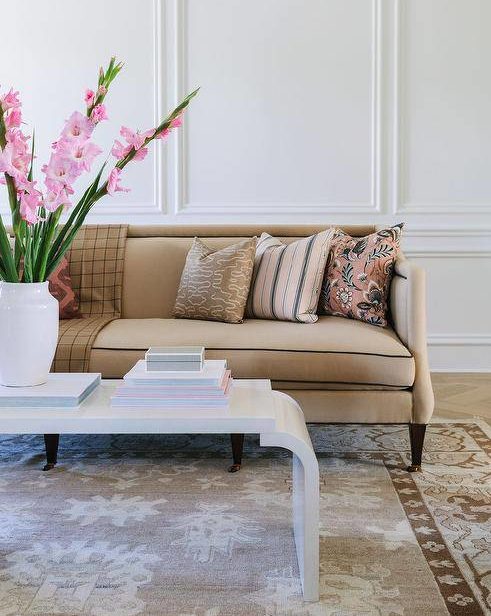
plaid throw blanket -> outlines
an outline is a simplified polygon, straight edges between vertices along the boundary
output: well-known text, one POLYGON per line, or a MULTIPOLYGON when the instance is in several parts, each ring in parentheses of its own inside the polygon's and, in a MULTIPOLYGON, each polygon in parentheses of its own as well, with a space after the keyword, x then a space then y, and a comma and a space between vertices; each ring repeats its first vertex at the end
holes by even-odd
POLYGON ((60 321, 60 327, 58 345, 52 368, 53 372, 87 372, 89 368, 90 355, 93 344, 100 330, 111 321, 120 317, 125 246, 127 234, 127 225, 89 225, 81 228, 77 235, 67 256, 69 262, 73 288, 80 301, 80 311, 83 318, 60 321))

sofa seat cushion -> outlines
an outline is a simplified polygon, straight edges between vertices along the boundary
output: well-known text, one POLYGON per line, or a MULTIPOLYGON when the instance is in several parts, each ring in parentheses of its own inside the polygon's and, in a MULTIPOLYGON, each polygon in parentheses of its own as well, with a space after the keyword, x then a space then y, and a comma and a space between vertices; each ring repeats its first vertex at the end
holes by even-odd
POLYGON ((283 382, 290 382, 310 384, 312 389, 322 383, 379 386, 383 388, 405 389, 413 385, 415 370, 414 359, 391 328, 378 328, 362 322, 331 316, 321 316, 316 324, 303 324, 283 321, 247 320, 240 324, 178 319, 120 319, 111 322, 98 334, 91 355, 90 370, 101 372, 105 378, 120 378, 150 346, 177 345, 204 345, 207 358, 227 358, 233 374, 236 378, 268 378, 274 381, 277 387, 283 382))

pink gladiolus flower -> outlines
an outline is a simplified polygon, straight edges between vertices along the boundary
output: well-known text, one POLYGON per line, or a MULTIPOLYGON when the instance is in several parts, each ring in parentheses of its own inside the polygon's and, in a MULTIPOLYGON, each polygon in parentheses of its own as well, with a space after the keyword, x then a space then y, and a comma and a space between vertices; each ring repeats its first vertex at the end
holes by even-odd
POLYGON ((95 106, 90 115, 90 118, 93 123, 96 124, 104 120, 108 119, 105 106, 102 104, 100 104, 95 106))
POLYGON ((10 112, 5 118, 5 124, 7 128, 16 128, 20 127, 22 118, 20 108, 13 108, 10 112))
POLYGON ((107 190, 108 194, 112 195, 116 192, 129 192, 130 189, 123 187, 119 184, 120 179, 121 169, 116 167, 112 169, 112 170, 108 178, 107 185, 107 190))
POLYGON ((35 224, 38 220, 37 208, 41 205, 41 200, 42 196, 40 192, 34 189, 30 192, 22 192, 20 199, 20 212, 21 218, 30 224, 35 224))
POLYGON ((86 104, 87 107, 91 107, 94 103, 95 99, 95 94, 93 90, 89 89, 87 89, 85 93, 84 100, 86 104))
POLYGON ((157 134, 156 138, 159 139, 163 139, 167 138, 170 133, 171 132, 169 128, 165 128, 167 129, 164 129, 160 132, 157 134))
POLYGON ((113 156, 119 160, 125 158, 132 148, 133 147, 129 145, 125 146, 118 140, 115 140, 111 153, 113 156))
POLYGON ((7 130, 6 137, 7 142, 10 142, 13 146, 17 156, 22 156, 28 154, 30 160, 30 150, 28 146, 28 142, 29 138, 23 134, 21 130, 14 128, 7 130))
POLYGON ((88 141, 82 144, 81 144, 74 140, 65 138, 62 137, 56 144, 56 156, 68 158, 72 160, 76 163, 80 172, 83 170, 89 171, 94 160, 102 151, 95 143, 88 141))
POLYGON ((107 92, 107 88, 101 85, 98 89, 97 92, 98 96, 104 96, 107 92))
POLYGON ((20 175, 20 173, 16 179, 15 177, 16 183, 15 181, 17 192, 19 195, 23 192, 27 192, 32 193, 35 189, 34 187, 37 182, 28 180, 27 175, 20 175))
POLYGON ((30 181, 26 179, 24 183, 23 184, 22 189, 19 189, 19 192, 23 191, 32 194, 36 192, 39 196, 40 197, 42 197, 41 193, 35 188, 35 187, 37 183, 36 181, 30 181))
POLYGON ((66 123, 61 136, 77 139, 81 141, 86 141, 91 135, 95 126, 92 121, 84 115, 77 111, 74 111, 66 123))
POLYGON ((77 148, 74 154, 74 158, 82 167, 86 171, 90 171, 92 164, 94 160, 103 150, 93 142, 87 142, 82 146, 77 148))
POLYGON ((10 109, 21 107, 21 103, 19 99, 19 92, 17 91, 14 92, 12 87, 9 92, 0 98, 1 108, 2 106, 3 111, 7 111, 10 109))
POLYGON ((181 116, 179 116, 172 120, 170 124, 170 128, 177 128, 183 125, 183 121, 181 116))
POLYGON ((4 150, 0 149, 0 173, 8 173, 9 175, 13 175, 13 167, 12 163, 13 153, 13 148, 11 143, 6 143, 4 150))
POLYGON ((171 132, 169 128, 167 128, 158 133, 156 137, 158 139, 164 139, 168 137, 169 136, 171 132))
POLYGON ((21 218, 29 224, 35 224, 38 220, 37 209, 30 206, 32 197, 24 193, 21 198, 20 203, 20 214, 21 218))
POLYGON ((0 151, 0 173, 6 173, 18 181, 21 182, 26 179, 31 159, 30 153, 27 147, 27 138, 23 136, 19 130, 13 129, 9 129, 6 136, 7 142, 5 148, 0 151))
POLYGON ((123 125, 120 130, 121 135, 127 142, 130 146, 134 147, 135 150, 139 150, 144 144, 146 139, 150 137, 154 134, 154 129, 150 129, 146 131, 142 132, 135 132, 128 128, 123 125))
POLYGON ((45 198, 43 204, 46 210, 52 212, 58 209, 62 205, 68 207, 71 203, 66 190, 62 189, 58 191, 54 190, 48 190, 45 198))
POLYGON ((148 148, 144 147, 143 147, 136 151, 136 152, 132 160, 139 161, 143 161, 148 153, 148 148))
POLYGON ((48 164, 43 166, 41 170, 46 174, 46 178, 45 182, 48 187, 54 190, 58 188, 70 188, 72 184, 80 172, 77 168, 77 164, 71 159, 67 157, 62 157, 53 153, 48 164))

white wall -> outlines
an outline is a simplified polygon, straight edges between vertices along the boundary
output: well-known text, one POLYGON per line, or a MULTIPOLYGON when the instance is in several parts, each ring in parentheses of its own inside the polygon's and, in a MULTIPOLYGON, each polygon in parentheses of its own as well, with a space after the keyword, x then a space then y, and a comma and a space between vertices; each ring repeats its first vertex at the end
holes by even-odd
POLYGON ((9 18, 17 27, 3 28, 0 84, 17 86, 22 91, 27 119, 36 125, 40 161, 71 110, 79 107, 83 89, 94 82, 98 65, 115 53, 127 63, 108 100, 112 124, 100 127, 98 142, 108 148, 121 123, 140 128, 150 127, 183 94, 198 85, 203 87, 187 118, 185 131, 172 139, 167 150, 158 150, 126 174, 132 193, 104 202, 93 216, 94 221, 146 223, 253 221, 346 223, 407 221, 405 250, 429 271, 429 338, 432 367, 437 370, 491 370, 491 113, 491 83, 489 78, 491 3, 487 0, 155 0, 17 0, 9 6, 9 18), (27 31, 19 43, 18 31, 27 31))

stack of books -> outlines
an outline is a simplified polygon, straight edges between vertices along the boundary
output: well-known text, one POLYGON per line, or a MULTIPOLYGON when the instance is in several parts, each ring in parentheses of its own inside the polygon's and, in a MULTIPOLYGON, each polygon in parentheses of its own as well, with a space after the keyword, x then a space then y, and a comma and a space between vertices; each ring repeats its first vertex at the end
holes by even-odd
MULTIPOLYGON (((227 368, 226 360, 204 360, 200 370, 196 370, 194 366, 189 370, 163 370, 157 371, 153 365, 148 370, 146 360, 140 360, 124 377, 124 382, 117 389, 111 399, 111 406, 116 407, 142 407, 160 409, 218 409, 226 408, 229 403, 229 396, 232 382, 231 373, 227 368)), ((171 360, 174 365, 176 360, 171 360)))

